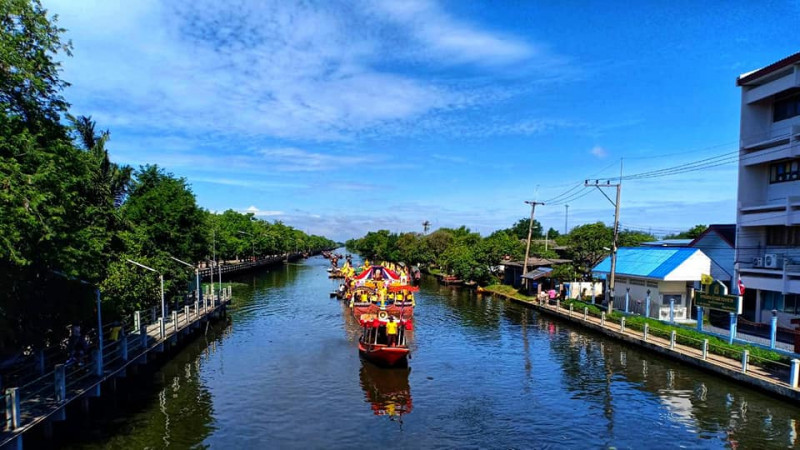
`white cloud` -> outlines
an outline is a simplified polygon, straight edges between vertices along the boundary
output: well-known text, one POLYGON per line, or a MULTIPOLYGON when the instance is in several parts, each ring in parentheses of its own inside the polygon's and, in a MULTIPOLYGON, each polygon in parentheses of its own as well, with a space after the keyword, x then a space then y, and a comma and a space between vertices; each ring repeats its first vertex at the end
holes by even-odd
POLYGON ((608 153, 606 149, 600 146, 595 146, 588 152, 591 154, 600 159, 605 159, 608 155, 608 153))
POLYGON ((253 214, 258 217, 273 216, 280 216, 284 214, 284 211, 270 210, 261 210, 252 204, 251 206, 247 208, 244 212, 253 214))

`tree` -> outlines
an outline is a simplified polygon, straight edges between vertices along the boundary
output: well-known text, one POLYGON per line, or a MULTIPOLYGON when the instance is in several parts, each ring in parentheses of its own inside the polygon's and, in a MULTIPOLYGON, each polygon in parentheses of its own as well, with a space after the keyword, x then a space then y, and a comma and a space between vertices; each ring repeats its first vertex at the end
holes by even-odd
POLYGON ((591 224, 587 224, 576 227, 571 230, 569 234, 569 253, 575 266, 576 272, 584 274, 589 274, 592 268, 598 264, 603 258, 609 254, 613 239, 613 230, 601 222, 591 224))
POLYGON ((706 225, 698 224, 686 231, 681 232, 676 234, 665 236, 665 239, 695 239, 701 235, 709 227, 706 225))
POLYGON ((618 245, 621 247, 635 247, 641 245, 642 243, 656 240, 655 236, 651 234, 640 231, 623 230, 619 233, 618 240, 618 245))
POLYGON ((58 54, 71 55, 71 42, 61 42, 61 35, 65 30, 57 26, 55 18, 49 18, 39 0, 3 0, 0 4, 0 109, 7 116, 19 117, 35 133, 45 128, 61 133, 65 131, 57 125, 61 114, 67 110, 67 105, 60 92, 69 84, 59 78, 60 64, 55 59, 58 54))
MULTIPOLYGON (((506 230, 518 239, 527 240, 529 228, 530 220, 529 218, 521 218, 511 227, 506 230)), ((542 224, 538 220, 534 219, 532 225, 532 230, 531 239, 540 239, 544 237, 542 224)))

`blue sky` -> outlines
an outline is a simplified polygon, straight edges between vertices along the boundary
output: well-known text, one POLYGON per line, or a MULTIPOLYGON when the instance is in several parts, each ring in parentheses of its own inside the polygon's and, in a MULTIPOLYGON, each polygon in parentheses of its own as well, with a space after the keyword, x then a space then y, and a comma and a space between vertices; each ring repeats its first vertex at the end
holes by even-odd
MULTIPOLYGON (((628 175, 738 150, 740 93, 735 78, 800 50, 800 39, 794 26, 800 19, 800 2, 607 2, 319 1, 98 1, 44 0, 74 44, 74 56, 64 60, 63 78, 73 85, 65 92, 74 114, 90 115, 111 134, 110 150, 115 161, 134 165, 155 163, 189 180, 201 206, 213 210, 236 209, 337 239, 361 236, 369 230, 420 231, 424 219, 436 227, 465 225, 484 234, 508 226, 531 212, 522 200, 554 198, 585 178, 618 176, 621 157, 628 175)), ((706 170, 622 184, 622 225, 664 233, 702 223, 730 223, 735 220, 736 162, 706 170)), ((613 218, 613 206, 598 192, 588 192, 569 202, 569 226, 613 218)), ((563 232, 566 207, 556 201, 536 209, 538 220, 563 232)))

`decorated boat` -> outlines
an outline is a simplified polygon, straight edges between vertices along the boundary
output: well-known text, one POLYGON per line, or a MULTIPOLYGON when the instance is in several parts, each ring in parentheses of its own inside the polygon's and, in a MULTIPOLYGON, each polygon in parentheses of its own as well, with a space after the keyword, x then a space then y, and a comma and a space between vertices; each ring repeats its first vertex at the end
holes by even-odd
POLYGON ((410 319, 413 315, 415 304, 414 294, 420 288, 403 283, 403 277, 398 276, 395 272, 382 266, 373 265, 363 271, 352 279, 349 292, 350 304, 356 317, 360 317, 363 314, 377 314, 382 311, 402 319, 410 319))
POLYGON ((379 366, 386 367, 407 367, 410 353, 407 343, 408 333, 414 329, 410 320, 398 319, 392 316, 385 318, 385 310, 378 314, 362 314, 359 319, 362 330, 359 340, 359 354, 365 359, 379 366))

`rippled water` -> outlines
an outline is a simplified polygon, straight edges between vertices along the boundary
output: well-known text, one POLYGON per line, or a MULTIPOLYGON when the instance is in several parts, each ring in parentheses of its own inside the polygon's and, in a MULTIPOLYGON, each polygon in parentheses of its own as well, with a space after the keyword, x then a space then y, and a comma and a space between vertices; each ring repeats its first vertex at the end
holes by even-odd
MULTIPOLYGON (((188 345, 154 374, 138 376, 119 384, 117 393, 91 405, 89 417, 70 412, 72 419, 55 427, 57 444, 75 448, 146 448, 207 446, 221 448, 373 448, 377 446, 411 448, 770 448, 796 446, 800 409, 760 393, 536 313, 526 308, 424 280, 415 312, 416 327, 410 343, 413 352, 409 370, 382 370, 360 361, 357 352, 358 328, 343 305, 327 296, 338 283, 327 279, 326 260, 317 258, 238 279, 230 324, 217 327, 188 345)), ((33 445, 54 443, 33 437, 33 445)))

